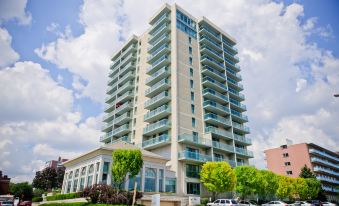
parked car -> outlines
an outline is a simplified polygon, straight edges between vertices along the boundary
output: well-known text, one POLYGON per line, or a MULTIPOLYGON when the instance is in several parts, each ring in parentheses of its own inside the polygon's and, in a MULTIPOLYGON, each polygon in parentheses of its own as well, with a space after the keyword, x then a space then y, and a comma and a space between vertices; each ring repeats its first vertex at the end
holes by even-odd
POLYGON ((264 206, 288 206, 288 204, 282 201, 271 201, 269 202, 261 205, 264 206))
POLYGON ((308 203, 305 201, 296 201, 293 203, 289 205, 296 206, 312 206, 312 204, 308 203))
POLYGON ((325 206, 336 206, 336 204, 335 203, 327 202, 322 202, 322 205, 325 206))
POLYGON ((14 205, 13 201, 0 201, 0 206, 14 206, 14 205))
POLYGON ((207 206, 237 206, 238 204, 236 200, 232 199, 218 199, 216 200, 212 203, 207 203, 207 206))
POLYGON ((19 203, 18 206, 32 206, 32 202, 30 201, 23 201, 19 203))
POLYGON ((319 200, 307 200, 306 202, 312 205, 313 206, 322 206, 322 202, 319 200))
POLYGON ((238 203, 238 205, 245 206, 257 206, 257 203, 253 201, 248 201, 240 200, 238 203))

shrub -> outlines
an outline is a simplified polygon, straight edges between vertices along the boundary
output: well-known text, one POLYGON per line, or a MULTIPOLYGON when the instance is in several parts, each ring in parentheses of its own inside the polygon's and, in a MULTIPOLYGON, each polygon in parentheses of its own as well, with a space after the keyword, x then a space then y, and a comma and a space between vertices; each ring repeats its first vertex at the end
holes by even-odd
MULTIPOLYGON (((74 203, 48 203, 38 205, 40 206, 113 206, 113 205, 103 204, 96 204, 81 202, 76 202, 74 203)), ((117 204, 119 205, 114 205, 115 206, 128 206, 124 204, 117 204)), ((137 206, 142 206, 144 205, 136 204, 134 205, 137 206)))
MULTIPOLYGON (((124 204, 131 205, 133 200, 133 192, 126 191, 116 190, 112 187, 105 184, 96 184, 98 185, 94 185, 90 188, 85 188, 85 189, 82 195, 84 197, 90 197, 92 203, 111 204, 124 204)), ((136 199, 140 199, 142 197, 142 193, 140 192, 136 192, 136 199)))
POLYGON ((43 198, 41 197, 33 197, 32 200, 32 202, 42 202, 43 200, 43 198))
POLYGON ((201 198, 201 205, 207 205, 208 202, 209 204, 209 198, 201 198))
POLYGON ((69 193, 67 194, 59 194, 51 196, 47 196, 46 199, 48 201, 61 200, 68 199, 72 199, 81 197, 81 193, 69 193))

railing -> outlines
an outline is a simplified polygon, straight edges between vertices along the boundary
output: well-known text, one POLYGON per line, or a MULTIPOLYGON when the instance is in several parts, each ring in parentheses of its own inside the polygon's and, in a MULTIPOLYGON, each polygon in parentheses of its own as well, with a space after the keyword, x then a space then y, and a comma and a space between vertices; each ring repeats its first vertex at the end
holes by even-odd
POLYGON ((230 120, 228 120, 225 118, 215 114, 211 113, 208 113, 204 115, 204 117, 205 121, 209 119, 212 119, 216 121, 230 126, 231 124, 230 120))
POLYGON ((209 93, 222 99, 228 102, 228 98, 227 96, 215 91, 215 90, 207 88, 203 90, 203 94, 205 94, 209 93))
POLYGON ((155 145, 160 143, 167 142, 169 141, 169 137, 168 134, 163 134, 154 138, 152 138, 148 140, 142 142, 142 146, 143 148, 155 145))
POLYGON ((164 14, 160 17, 159 18, 156 22, 153 23, 155 24, 152 24, 152 29, 151 30, 157 26, 161 21, 169 17, 169 15, 170 14, 166 13, 164 14))
POLYGON ((226 69, 227 71, 235 76, 241 80, 242 78, 242 76, 236 72, 232 70, 232 69, 227 67, 226 69))
POLYGON ((223 58, 222 54, 221 54, 213 49, 205 45, 201 47, 201 50, 206 49, 208 50, 215 55, 222 59, 223 59, 223 58))
POLYGON ((226 137, 230 139, 232 139, 232 133, 227 131, 221 130, 215 127, 211 126, 207 126, 206 128, 205 126, 205 133, 209 133, 210 132, 215 134, 218 135, 226 137))
POLYGON ((165 23, 167 24, 164 24, 160 27, 154 31, 152 33, 149 39, 149 41, 154 37, 158 35, 158 34, 162 32, 162 30, 166 29, 167 28, 169 24, 165 23))
POLYGON ((148 61, 152 59, 153 58, 158 54, 164 49, 170 49, 170 46, 168 44, 164 44, 166 45, 163 45, 157 49, 153 52, 152 53, 147 59, 148 61))
POLYGON ((227 86, 226 85, 219 82, 210 77, 206 77, 208 76, 205 77, 201 80, 204 81, 202 82, 207 81, 216 85, 219 87, 223 88, 223 89, 227 90, 227 86))
POLYGON ((250 129, 248 127, 233 121, 232 123, 234 128, 236 128, 240 130, 242 130, 249 133, 250 131, 250 129))
POLYGON ((327 177, 323 176, 317 176, 317 179, 323 181, 331 182, 337 184, 339 184, 339 181, 334 178, 327 177))
POLYGON ((324 164, 329 165, 336 168, 339 168, 339 165, 337 164, 332 163, 326 160, 320 159, 322 158, 312 157, 311 160, 313 162, 320 162, 324 164))
POLYGON ((225 67, 223 66, 225 65, 217 61, 211 57, 207 55, 203 55, 201 58, 203 62, 205 58, 206 59, 210 61, 215 64, 224 69, 225 67))
POLYGON ((246 121, 248 121, 248 117, 247 116, 242 114, 239 112, 232 109, 231 110, 231 114, 236 116, 246 121))
POLYGON ((129 124, 124 124, 126 125, 123 125, 113 130, 113 135, 114 135, 124 130, 126 130, 130 129, 129 124))
POLYGON ((115 123, 117 123, 126 118, 130 118, 130 113, 128 112, 129 113, 124 113, 124 114, 116 118, 115 119, 115 123))
POLYGON ((205 162, 210 161, 212 160, 211 156, 207 155, 204 155, 196 152, 192 152, 185 150, 181 152, 180 151, 178 155, 179 159, 184 159, 193 160, 201 162, 205 162))
POLYGON ((191 142, 197 144, 206 146, 211 147, 212 143, 211 145, 211 140, 197 136, 196 136, 189 134, 182 134, 178 136, 178 140, 181 141, 186 141, 191 142))
POLYGON ((227 81, 232 84, 242 89, 243 89, 243 85, 231 78, 227 77, 227 81))
POLYGON ((117 107, 115 112, 118 113, 122 110, 128 107, 132 107, 132 106, 131 102, 126 102, 120 106, 118 108, 117 107))
POLYGON ((147 107, 152 104, 156 102, 165 97, 170 97, 169 93, 167 92, 169 91, 164 91, 150 99, 145 102, 144 107, 147 107))
POLYGON ((169 68, 166 66, 164 67, 163 68, 158 70, 158 71, 154 73, 149 77, 146 79, 146 83, 148 83, 159 76, 160 75, 169 71, 169 68))
POLYGON ((170 122, 168 119, 164 119, 159 121, 158 121, 152 124, 147 125, 145 129, 144 127, 144 134, 152 131, 160 127, 165 126, 169 126, 170 122))
POLYGON ((243 143, 251 144, 252 140, 251 142, 251 139, 247 138, 244 136, 239 135, 235 134, 233 134, 234 138, 234 140, 236 140, 240 142, 245 142, 243 143))
POLYGON ((152 64, 147 70, 147 72, 151 71, 152 70, 162 62, 166 60, 169 60, 169 57, 166 55, 164 55, 161 57, 152 64))
POLYGON ((336 158, 336 157, 325 152, 314 149, 309 149, 309 152, 312 153, 316 153, 321 155, 326 156, 326 157, 339 162, 339 158, 336 158))
POLYGON ((203 70, 207 70, 213 73, 218 75, 219 76, 224 79, 226 79, 226 78, 225 74, 218 71, 206 65, 203 67, 203 70))
POLYGON ((230 93, 235 95, 242 99, 246 98, 245 97, 244 95, 231 88, 229 88, 229 91, 230 93))
POLYGON ((339 172, 333 171, 335 170, 330 170, 330 169, 318 166, 316 166, 312 168, 314 169, 312 170, 317 171, 321 171, 331 174, 339 176, 339 172))
POLYGON ((163 105, 151 111, 144 115, 144 120, 146 120, 157 115, 157 114, 161 113, 165 111, 170 112, 170 107, 167 105, 163 105))
POLYGON ((224 48, 224 53, 226 53, 230 56, 238 61, 239 61, 239 59, 236 55, 235 57, 234 54, 232 54, 225 49, 224 48))
POLYGON ((168 79, 164 79, 160 81, 155 84, 151 87, 145 91, 146 96, 147 95, 156 90, 163 85, 168 84, 169 84, 169 80, 168 79))
POLYGON ((149 51, 150 51, 156 46, 157 46, 158 43, 162 41, 162 40, 171 37, 169 35, 165 33, 166 34, 161 35, 158 39, 159 40, 157 40, 150 45, 153 45, 149 47, 148 50, 149 51))
POLYGON ((117 98, 116 102, 118 102, 125 98, 125 97, 135 94, 131 91, 128 92, 117 98))
POLYGON ((246 150, 246 149, 235 147, 236 153, 251 157, 253 157, 253 152, 251 151, 246 150))
POLYGON ((233 146, 218 142, 219 141, 212 141, 212 143, 213 147, 221 150, 227 151, 233 153, 234 153, 234 148, 233 146))
POLYGON ((222 39, 222 41, 224 44, 225 45, 229 48, 232 49, 236 54, 238 52, 237 48, 233 47, 233 45, 232 45, 226 41, 224 40, 226 39, 222 39))
POLYGON ((220 104, 210 100, 207 100, 203 102, 203 106, 211 106, 221 110, 225 112, 230 113, 230 112, 229 108, 220 104))
POLYGON ((243 109, 244 110, 246 110, 246 105, 242 104, 239 102, 231 98, 229 99, 230 101, 230 103, 234 105, 243 109))
POLYGON ((206 39, 206 40, 212 44, 217 47, 221 50, 221 45, 216 42, 210 38, 204 35, 201 35, 200 40, 206 39))
POLYGON ((220 35, 221 34, 218 34, 215 32, 207 28, 207 27, 202 26, 198 29, 200 29, 200 31, 204 30, 208 33, 220 40, 221 40, 220 35))

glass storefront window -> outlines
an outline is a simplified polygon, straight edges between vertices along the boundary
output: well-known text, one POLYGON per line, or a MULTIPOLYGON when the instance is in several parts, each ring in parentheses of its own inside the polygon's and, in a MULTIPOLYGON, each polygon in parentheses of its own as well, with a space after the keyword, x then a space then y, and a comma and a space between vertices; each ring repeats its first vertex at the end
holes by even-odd
POLYGON ((151 168, 146 168, 145 173, 145 186, 144 191, 147 192, 155 192, 156 190, 156 173, 155 169, 151 168))
POLYGON ((73 192, 76 192, 77 188, 78 179, 75 179, 73 182, 73 192))
POLYGON ((174 193, 176 193, 176 179, 174 178, 166 178, 165 185, 165 192, 174 193))
POLYGON ((197 183, 187 182, 187 194, 191 194, 200 195, 200 183, 197 183))

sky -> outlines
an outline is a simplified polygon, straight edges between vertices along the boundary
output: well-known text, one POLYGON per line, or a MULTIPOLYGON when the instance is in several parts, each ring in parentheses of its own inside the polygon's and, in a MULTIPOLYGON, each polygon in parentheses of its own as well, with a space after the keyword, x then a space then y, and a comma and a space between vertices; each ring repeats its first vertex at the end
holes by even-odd
MULTIPOLYGON (((132 34, 141 35, 147 28, 149 19, 165 2, 173 5, 174 1, 147 0, 147 5, 144 1, 86 0, 61 1, 43 0, 0 0, 0 170, 11 177, 14 182, 31 181, 35 172, 43 168, 45 161, 59 157, 72 158, 100 145, 99 140, 103 114, 106 85, 111 57, 132 34)), ((226 0, 183 0, 176 3, 196 17, 205 16, 237 40, 244 91, 249 119, 250 134, 253 144, 250 148, 256 156, 249 162, 259 168, 266 168, 263 150, 273 147, 278 147, 289 139, 294 143, 311 142, 335 151, 339 151, 339 98, 332 97, 334 93, 339 93, 339 2, 335 0, 313 1, 226 0)))

